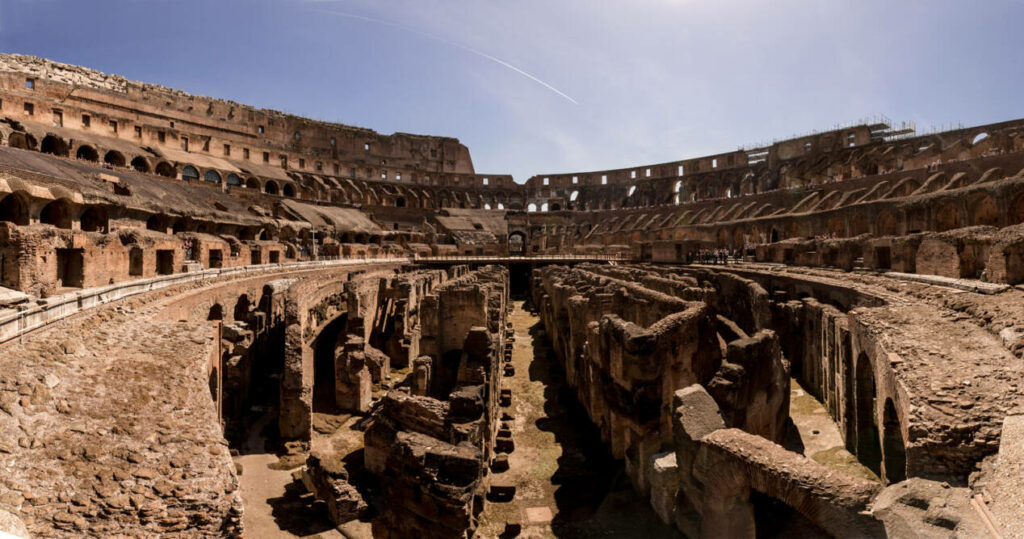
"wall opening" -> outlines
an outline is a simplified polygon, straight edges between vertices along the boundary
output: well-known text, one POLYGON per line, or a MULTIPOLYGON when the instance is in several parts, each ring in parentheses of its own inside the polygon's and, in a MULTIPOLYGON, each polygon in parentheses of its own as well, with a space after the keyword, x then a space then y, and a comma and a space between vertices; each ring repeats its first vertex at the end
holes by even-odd
POLYGON ((877 475, 881 476, 881 450, 877 425, 876 389, 871 362, 865 353, 861 352, 857 358, 856 367, 856 397, 857 419, 857 456, 859 461, 870 469, 877 475))
POLYGON ((885 470, 885 480, 889 485, 906 479, 906 457, 900 422, 893 403, 892 399, 886 399, 883 414, 883 446, 885 470))
POLYGON ((108 218, 106 210, 100 207, 95 206, 91 206, 83 212, 80 218, 80 226, 82 231, 91 232, 106 232, 108 225, 108 218))
POLYGON ((130 164, 133 169, 139 172, 145 173, 149 173, 150 171, 149 163, 142 156, 133 158, 130 164))
POLYGON ((20 194, 12 194, 7 196, 0 201, 0 221, 6 221, 11 222, 17 225, 25 226, 29 224, 29 217, 28 204, 20 194))
POLYGON ((126 166, 126 159, 123 154, 119 152, 111 150, 106 153, 104 157, 104 162, 113 166, 122 167, 126 166))
POLYGON ((84 249, 56 249, 57 279, 57 283, 58 287, 67 287, 82 288, 84 281, 84 249))
POLYGON ((99 158, 98 153, 95 149, 86 145, 82 145, 84 146, 79 147, 76 153, 76 158, 82 160, 97 162, 99 158))
POLYGON ((44 206, 40 214, 40 223, 50 224, 59 228, 68 229, 72 228, 71 210, 70 203, 65 199, 58 199, 44 206))
POLYGON ((174 250, 156 250, 156 266, 157 274, 162 275, 170 275, 174 273, 174 250))
POLYGON ((143 249, 136 247, 130 249, 129 254, 129 276, 137 277, 143 275, 143 249))
POLYGON ((319 413, 338 413, 342 410, 338 409, 337 400, 335 357, 336 351, 340 344, 339 339, 343 336, 347 326, 347 314, 342 314, 327 324, 312 345, 314 356, 313 411, 319 413))
POLYGON ((215 269, 223 267, 223 250, 219 249, 210 249, 208 253, 209 267, 215 269))

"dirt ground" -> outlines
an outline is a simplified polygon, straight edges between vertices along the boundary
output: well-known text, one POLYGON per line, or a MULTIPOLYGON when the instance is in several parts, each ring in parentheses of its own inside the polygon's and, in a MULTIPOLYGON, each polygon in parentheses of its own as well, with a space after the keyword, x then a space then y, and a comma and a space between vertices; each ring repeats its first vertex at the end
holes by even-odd
POLYGON ((522 301, 516 301, 511 317, 516 337, 512 359, 516 375, 504 378, 502 387, 511 389, 513 403, 508 412, 515 417, 512 430, 516 448, 509 456, 510 470, 490 475, 489 480, 515 484, 518 492, 511 503, 487 503, 478 532, 479 537, 501 537, 509 520, 518 520, 524 529, 519 537, 602 537, 643 538, 681 537, 673 528, 664 525, 650 507, 633 489, 624 473, 622 464, 612 459, 600 437, 564 381, 564 374, 553 354, 538 318, 525 310, 522 301))
MULTIPOLYGON (((838 427, 822 404, 804 390, 797 380, 791 379, 790 416, 795 426, 800 439, 798 446, 804 455, 830 468, 852 476, 877 481, 881 481, 870 469, 860 463, 855 456, 846 449, 838 427)), ((797 449, 791 441, 787 445, 791 449, 797 449)))

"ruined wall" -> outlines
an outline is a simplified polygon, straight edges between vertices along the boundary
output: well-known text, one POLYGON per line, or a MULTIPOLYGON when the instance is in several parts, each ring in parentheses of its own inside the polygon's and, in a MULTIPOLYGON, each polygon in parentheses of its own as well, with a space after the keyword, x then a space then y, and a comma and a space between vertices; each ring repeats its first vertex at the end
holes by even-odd
POLYGON ((486 489, 484 474, 495 455, 502 359, 504 350, 508 287, 507 270, 490 265, 446 282, 421 298, 421 353, 408 384, 387 394, 372 415, 373 421, 365 435, 365 463, 368 470, 379 476, 386 503, 380 518, 374 521, 374 536, 387 537, 450 537, 471 534, 484 501, 486 489))

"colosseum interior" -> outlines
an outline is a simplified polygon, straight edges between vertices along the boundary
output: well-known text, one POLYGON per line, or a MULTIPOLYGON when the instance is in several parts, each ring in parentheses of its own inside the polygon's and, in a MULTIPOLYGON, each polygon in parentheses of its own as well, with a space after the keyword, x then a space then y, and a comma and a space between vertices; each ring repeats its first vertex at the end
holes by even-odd
POLYGON ((288 115, 27 56, 0 55, 0 529, 18 537, 461 537, 1024 537, 1024 119, 922 135, 886 122, 860 124, 722 154, 612 170, 539 174, 518 185, 510 175, 476 173, 468 148, 454 138, 373 131, 288 115))

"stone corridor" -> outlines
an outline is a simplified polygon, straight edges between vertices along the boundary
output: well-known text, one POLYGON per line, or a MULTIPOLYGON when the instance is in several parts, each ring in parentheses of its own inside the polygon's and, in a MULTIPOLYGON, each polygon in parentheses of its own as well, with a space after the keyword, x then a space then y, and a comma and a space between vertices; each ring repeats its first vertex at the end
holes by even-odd
POLYGON ((512 358, 515 374, 504 379, 502 386, 512 390, 512 406, 505 409, 514 419, 510 420, 516 447, 508 457, 509 470, 491 474, 491 484, 514 485, 517 491, 513 502, 486 504, 478 533, 479 537, 502 537, 509 524, 521 526, 520 537, 679 537, 678 533, 661 522, 648 503, 633 490, 624 472, 622 463, 614 460, 565 382, 564 373, 553 354, 547 337, 539 319, 522 300, 516 300, 510 318, 516 332, 512 358))

